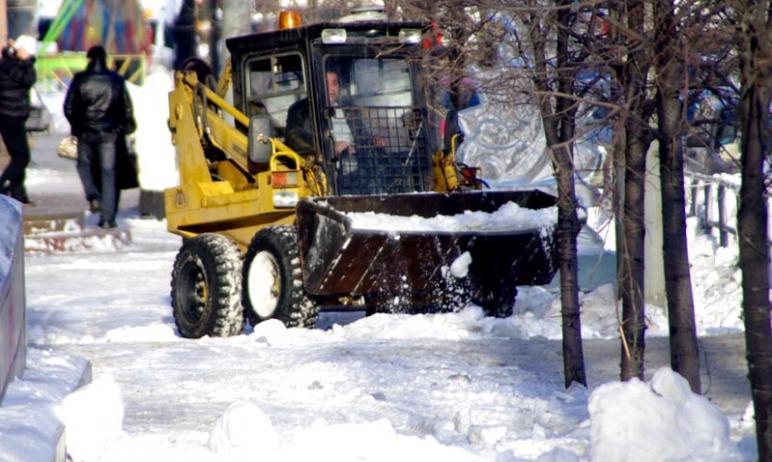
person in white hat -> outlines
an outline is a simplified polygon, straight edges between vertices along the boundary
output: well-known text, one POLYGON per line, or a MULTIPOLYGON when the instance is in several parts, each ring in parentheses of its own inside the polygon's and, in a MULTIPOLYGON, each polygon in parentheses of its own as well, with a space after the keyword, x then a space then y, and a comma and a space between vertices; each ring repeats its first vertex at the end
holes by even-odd
POLYGON ((35 40, 30 37, 22 36, 16 41, 10 40, 2 49, 0 57, 0 134, 11 158, 11 161, 0 176, 0 194, 6 194, 25 204, 31 204, 24 185, 26 167, 29 163, 31 155, 26 132, 25 124, 30 112, 30 102, 29 93, 36 80, 36 75, 34 63, 35 40))

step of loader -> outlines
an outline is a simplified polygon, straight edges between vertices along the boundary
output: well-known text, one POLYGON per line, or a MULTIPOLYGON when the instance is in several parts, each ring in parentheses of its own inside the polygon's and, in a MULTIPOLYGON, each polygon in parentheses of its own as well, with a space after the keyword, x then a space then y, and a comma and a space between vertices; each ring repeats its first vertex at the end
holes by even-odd
POLYGON ((125 247, 131 243, 131 235, 129 230, 120 228, 104 229, 85 225, 85 212, 79 208, 33 206, 25 207, 23 224, 25 244, 25 252, 48 254, 66 252, 105 250, 113 250, 125 247))

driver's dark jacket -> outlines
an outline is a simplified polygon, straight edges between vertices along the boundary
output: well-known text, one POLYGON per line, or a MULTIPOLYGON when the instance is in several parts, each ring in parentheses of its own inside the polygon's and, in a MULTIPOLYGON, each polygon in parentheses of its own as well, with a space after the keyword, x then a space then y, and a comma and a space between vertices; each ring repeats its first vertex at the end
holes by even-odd
MULTIPOLYGON (((304 98, 295 102, 289 107, 286 124, 286 131, 285 140, 288 147, 301 154, 315 151, 313 137, 313 123, 310 111, 310 107, 308 98, 304 98)), ((363 126, 361 113, 355 111, 350 108, 351 103, 346 101, 339 104, 339 106, 348 107, 344 112, 348 124, 354 139, 354 145, 358 147, 372 145, 372 137, 367 130, 363 126)))
POLYGON ((306 153, 314 151, 312 122, 308 98, 304 98, 294 103, 289 107, 286 124, 286 133, 285 138, 287 146, 299 153, 306 153))
POLYGON ((75 75, 66 95, 64 106, 64 113, 70 124, 72 135, 77 137, 85 133, 111 133, 116 134, 133 132, 135 127, 131 101, 123 77, 115 72, 102 68, 98 63, 92 68, 75 75))

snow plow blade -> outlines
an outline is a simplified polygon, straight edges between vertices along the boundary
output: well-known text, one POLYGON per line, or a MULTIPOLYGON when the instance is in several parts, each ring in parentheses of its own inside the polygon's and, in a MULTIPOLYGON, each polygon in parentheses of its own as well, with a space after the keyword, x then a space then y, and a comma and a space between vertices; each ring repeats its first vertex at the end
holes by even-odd
POLYGON ((459 231, 359 229, 350 214, 371 212, 393 216, 430 218, 438 215, 451 216, 470 211, 493 213, 503 205, 512 202, 523 208, 538 209, 555 206, 555 196, 536 190, 447 193, 427 193, 365 196, 345 196, 303 199, 297 206, 297 220, 305 290, 314 295, 354 294, 359 295, 376 294, 387 297, 409 288, 414 292, 426 291, 436 286, 452 263, 466 251, 473 257, 467 273, 471 283, 479 287, 492 287, 548 284, 556 272, 554 227, 529 226, 493 231, 465 229, 459 231))

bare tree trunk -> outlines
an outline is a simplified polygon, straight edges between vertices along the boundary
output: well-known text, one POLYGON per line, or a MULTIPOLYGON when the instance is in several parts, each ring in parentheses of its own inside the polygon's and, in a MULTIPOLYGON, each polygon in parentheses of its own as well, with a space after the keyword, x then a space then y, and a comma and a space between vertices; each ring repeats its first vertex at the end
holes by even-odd
MULTIPOLYGON (((626 380, 635 377, 643 379, 644 367, 645 337, 644 274, 644 198, 646 153, 650 144, 648 131, 641 123, 648 118, 643 116, 648 66, 644 51, 640 46, 631 48, 622 73, 622 86, 627 92, 625 103, 631 115, 625 121, 624 195, 622 225, 622 248, 618 250, 618 257, 622 260, 619 267, 618 284, 621 289, 622 307, 621 328, 622 332, 621 379, 626 380)), ((643 38, 645 17, 644 6, 642 0, 634 0, 627 3, 627 17, 630 30, 643 38)))
MULTIPOLYGON (((578 104, 566 98, 558 98, 556 104, 557 112, 560 122, 560 141, 563 146, 556 150, 553 164, 558 190, 558 227, 559 267, 561 278, 562 345, 564 362, 564 379, 566 388, 574 381, 587 387, 582 345, 578 275, 577 237, 580 227, 578 216, 574 182, 573 141, 575 134, 575 120, 578 104)), ((558 90, 559 94, 574 94, 573 82, 576 75, 576 69, 570 55, 569 44, 569 30, 574 13, 567 9, 561 9, 557 15, 559 29, 557 38, 558 90)), ((568 6, 571 0, 561 0, 561 6, 568 6)))
POLYGON ((660 175, 661 181, 664 265, 670 337, 671 368, 687 379, 693 392, 701 393, 699 358, 686 233, 683 151, 680 140, 683 105, 679 98, 679 77, 687 64, 678 59, 676 51, 677 42, 672 0, 657 0, 654 20, 657 25, 657 116, 659 132, 660 175))
POLYGON ((742 145, 741 151, 742 181, 738 224, 740 265, 742 269, 743 309, 749 375, 754 406, 759 460, 765 461, 772 460, 772 427, 769 422, 772 415, 772 330, 770 326, 770 287, 769 280, 768 213, 765 196, 764 161, 769 154, 767 142, 769 136, 768 119, 772 81, 772 47, 770 43, 772 27, 772 6, 767 5, 767 10, 746 4, 740 34, 741 109, 742 145))
MULTIPOLYGON (((561 283, 561 305, 563 348, 564 382, 567 388, 573 381, 587 386, 582 347, 578 278, 577 273, 577 245, 576 238, 579 226, 575 193, 573 155, 574 121, 576 106, 569 98, 557 97, 553 108, 549 94, 551 90, 547 76, 547 66, 545 52, 546 33, 537 14, 532 14, 531 19, 530 38, 534 54, 535 65, 534 84, 542 95, 539 102, 547 146, 553 155, 552 162, 558 189, 558 222, 557 226, 558 246, 558 261, 561 283)), ((572 83, 575 77, 575 68, 569 67, 570 58, 569 53, 569 9, 562 9, 558 11, 557 56, 558 94, 573 95, 572 83)), ((565 6, 571 3, 561 0, 560 5, 565 6)))
POLYGON ((620 279, 619 284, 622 289, 622 336, 621 379, 626 381, 634 377, 643 380, 644 368, 645 337, 645 312, 643 291, 644 283, 644 237, 645 233, 644 220, 645 162, 648 143, 643 142, 643 129, 635 122, 628 122, 626 139, 624 197, 622 226, 623 242, 622 249, 618 249, 618 258, 622 259, 620 279))

